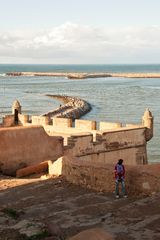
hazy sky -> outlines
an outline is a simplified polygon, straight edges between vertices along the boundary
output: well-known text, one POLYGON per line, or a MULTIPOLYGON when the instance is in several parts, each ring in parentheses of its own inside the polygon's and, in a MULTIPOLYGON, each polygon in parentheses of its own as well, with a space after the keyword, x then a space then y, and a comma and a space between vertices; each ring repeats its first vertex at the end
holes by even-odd
POLYGON ((0 0, 0 63, 83 63, 160 63, 160 0, 67 0, 0 0))

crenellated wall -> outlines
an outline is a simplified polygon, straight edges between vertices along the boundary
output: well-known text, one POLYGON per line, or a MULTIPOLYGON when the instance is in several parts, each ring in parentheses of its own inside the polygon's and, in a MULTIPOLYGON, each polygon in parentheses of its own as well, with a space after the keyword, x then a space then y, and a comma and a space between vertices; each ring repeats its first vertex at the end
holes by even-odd
MULTIPOLYGON (((127 124, 127 127, 121 123, 100 122, 97 130, 98 124, 94 121, 84 120, 80 120, 76 119, 74 128, 73 126, 73 122, 71 119, 63 118, 53 118, 50 123, 48 116, 32 116, 30 124, 28 115, 19 114, 19 125, 23 125, 27 126, 38 125, 43 126, 46 132, 51 136, 62 136, 64 140, 65 150, 65 155, 69 157, 73 157, 74 156, 78 157, 80 161, 89 162, 94 162, 110 164, 114 163, 117 159, 122 158, 128 165, 147 164, 147 157, 146 142, 148 139, 150 129, 145 126, 141 125, 135 125, 127 124)), ((13 115, 6 117, 4 122, 12 126, 14 120, 13 115)))
MULTIPOLYGON (((142 118, 142 123, 138 124, 125 124, 117 122, 100 122, 99 124, 93 120, 82 120, 76 119, 74 123, 71 118, 61 118, 61 114, 55 118, 51 118, 53 111, 46 116, 32 116, 21 114, 21 104, 16 100, 13 105, 12 110, 12 115, 5 116, 0 127, 0 171, 5 174, 12 175, 23 176, 48 170, 49 174, 65 176, 67 180, 73 183, 97 190, 98 191, 113 192, 115 185, 113 169, 119 158, 123 159, 126 167, 126 183, 128 194, 151 194, 160 190, 160 180, 159 175, 160 169, 160 165, 147 165, 147 143, 153 136, 153 116, 147 108, 142 118)), ((81 109, 86 112, 85 106, 80 101, 73 98, 72 101, 74 107, 65 109, 65 117, 70 113, 74 118, 82 116, 81 109), (77 113, 77 103, 79 110, 77 113)), ((66 105, 60 108, 66 108, 66 105)), ((54 112, 58 111, 63 109, 59 109, 54 112)))
POLYGON ((131 165, 147 164, 147 153, 146 148, 145 129, 144 127, 138 128, 123 128, 106 132, 100 132, 99 130, 97 135, 96 133, 96 137, 93 141, 93 133, 74 134, 68 138, 68 148, 67 146, 64 154, 69 158, 74 156, 78 157, 80 161, 89 162, 112 164, 120 158, 124 159, 126 164, 131 165))
MULTIPOLYGON (((85 181, 85 185, 90 184, 94 189, 97 185, 100 190, 103 185, 104 176, 99 176, 100 170, 116 163, 118 159, 122 158, 126 166, 134 166, 147 164, 147 142, 153 137, 153 118, 149 110, 146 110, 141 124, 128 124, 105 122, 100 122, 99 124, 93 120, 82 120, 76 119, 74 123, 70 118, 51 118, 48 116, 33 116, 30 118, 29 116, 18 113, 18 121, 15 122, 15 114, 3 117, 3 127, 0 128, 0 149, 1 153, 0 158, 0 170, 4 173, 13 175, 19 168, 21 173, 29 174, 30 171, 35 172, 42 168, 43 164, 39 164, 45 161, 49 163, 49 173, 58 172, 61 165, 61 170, 68 180, 77 183, 85 181), (53 163, 59 156, 63 156, 63 161, 68 159, 66 163, 59 162, 59 159, 55 164, 53 163), (89 176, 85 179, 90 179, 91 183, 86 182, 89 180, 83 179, 84 173, 89 176), (101 179, 95 182, 94 175, 97 179, 101 179), (66 172, 62 171, 65 165, 66 172), (4 128, 5 126, 11 127, 13 128, 4 128), (18 127, 13 127, 16 123, 18 127), (56 165, 57 170, 54 169, 56 165)), ((46 162, 45 163, 45 170, 46 168, 46 162)))

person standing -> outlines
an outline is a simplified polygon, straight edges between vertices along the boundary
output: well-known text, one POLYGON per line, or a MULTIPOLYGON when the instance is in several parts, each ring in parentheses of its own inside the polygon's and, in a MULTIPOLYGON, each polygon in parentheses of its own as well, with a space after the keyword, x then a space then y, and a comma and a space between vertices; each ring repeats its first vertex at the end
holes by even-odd
POLYGON ((124 182, 125 176, 125 168, 123 164, 123 159, 119 159, 116 165, 115 166, 115 188, 116 198, 119 198, 119 185, 121 184, 123 196, 126 197, 127 197, 125 186, 125 180, 124 182))

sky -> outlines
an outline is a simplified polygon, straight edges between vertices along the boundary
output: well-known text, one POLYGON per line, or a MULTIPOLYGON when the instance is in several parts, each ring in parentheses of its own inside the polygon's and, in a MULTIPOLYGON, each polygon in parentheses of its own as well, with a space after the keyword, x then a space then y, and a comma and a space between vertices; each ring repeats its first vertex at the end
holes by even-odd
POLYGON ((126 63, 130 64, 135 63, 139 64, 146 63, 160 63, 160 16, 159 12, 160 8, 160 0, 78 0, 0 0, 0 63, 7 63, 62 64, 121 64, 126 63))

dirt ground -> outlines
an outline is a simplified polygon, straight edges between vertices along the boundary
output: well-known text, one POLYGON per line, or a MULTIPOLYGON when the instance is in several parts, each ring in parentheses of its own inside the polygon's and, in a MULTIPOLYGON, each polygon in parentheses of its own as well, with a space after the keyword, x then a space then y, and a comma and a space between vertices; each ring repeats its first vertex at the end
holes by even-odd
MULTIPOLYGON (((0 176, 0 240, 21 240, 26 239, 21 236, 17 230, 10 228, 12 226, 23 220, 32 221, 37 221, 48 227, 57 228, 60 232, 56 239, 66 239, 69 237, 74 235, 83 230, 95 227, 99 227, 115 236, 115 240, 149 240, 160 239, 160 194, 156 194, 150 197, 144 198, 134 198, 130 196, 126 199, 124 198, 116 199, 113 193, 99 193, 92 190, 85 189, 67 182, 62 177, 43 180, 36 176, 29 179, 17 179, 8 177, 0 176), (12 209, 18 214, 14 219, 10 217, 10 220, 4 216, 4 209, 12 209), (4 224, 4 219, 6 222, 6 227, 4 224)), ((42 237, 38 239, 46 239, 42 237)))

